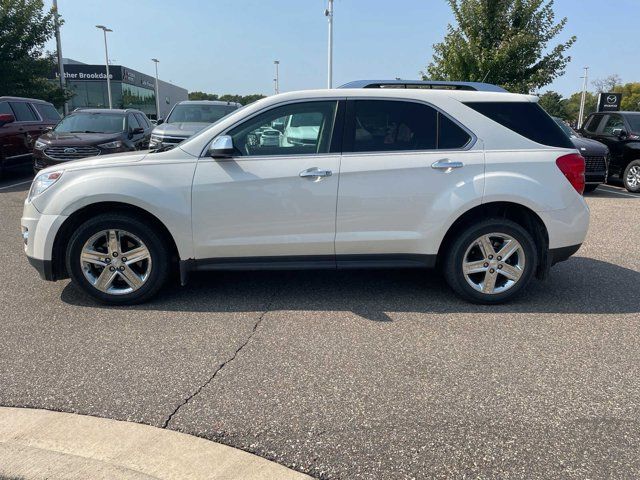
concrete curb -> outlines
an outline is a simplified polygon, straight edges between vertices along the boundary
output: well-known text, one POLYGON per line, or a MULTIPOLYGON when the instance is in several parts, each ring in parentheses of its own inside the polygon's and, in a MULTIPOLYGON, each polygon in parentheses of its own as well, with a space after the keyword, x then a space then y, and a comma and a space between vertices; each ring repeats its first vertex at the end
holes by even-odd
POLYGON ((308 476, 244 451, 179 432, 133 423, 80 415, 43 410, 0 407, 0 476, 30 480, 58 479, 62 480, 97 479, 132 479, 136 480, 169 479, 263 480, 271 479, 286 480, 310 480, 308 476))

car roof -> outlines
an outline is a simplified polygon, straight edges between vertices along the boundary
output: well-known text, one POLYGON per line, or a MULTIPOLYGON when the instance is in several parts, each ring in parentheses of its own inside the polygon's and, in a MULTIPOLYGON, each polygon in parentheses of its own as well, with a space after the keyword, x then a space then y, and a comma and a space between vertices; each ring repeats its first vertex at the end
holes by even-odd
POLYGON ((0 101, 24 101, 34 103, 52 105, 51 103, 43 100, 30 98, 23 97, 7 96, 0 96, 0 101))
POLYGON ((197 105, 221 105, 228 106, 226 105, 235 106, 241 106, 241 104, 236 102, 225 101, 215 100, 184 100, 177 103, 181 105, 183 104, 190 105, 188 104, 197 105))
POLYGON ((417 88, 443 89, 462 90, 496 92, 508 92, 501 87, 491 84, 480 82, 450 81, 414 80, 408 80, 396 79, 394 80, 356 80, 343 85, 337 88, 406 88, 404 89, 417 88))
POLYGON ((118 109, 96 108, 78 108, 69 113, 96 113, 115 114, 138 113, 144 114, 142 111, 134 109, 118 109))

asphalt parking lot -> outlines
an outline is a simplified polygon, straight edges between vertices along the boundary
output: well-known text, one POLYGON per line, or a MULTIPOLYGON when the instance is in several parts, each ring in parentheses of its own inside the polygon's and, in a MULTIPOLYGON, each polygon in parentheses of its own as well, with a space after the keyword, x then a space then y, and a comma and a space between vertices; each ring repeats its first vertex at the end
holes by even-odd
POLYGON ((42 282, 23 256, 18 224, 30 179, 23 174, 12 174, 0 181, 0 404, 73 412, 163 426, 233 445, 323 479, 479 478, 634 478, 640 470, 640 197, 608 185, 588 196, 593 220, 586 243, 574 258, 555 267, 548 282, 535 282, 519 300, 500 307, 478 307, 457 300, 436 274, 417 271, 236 273, 195 276, 188 288, 169 287, 152 303, 129 308, 106 308, 93 303, 67 282, 42 282))

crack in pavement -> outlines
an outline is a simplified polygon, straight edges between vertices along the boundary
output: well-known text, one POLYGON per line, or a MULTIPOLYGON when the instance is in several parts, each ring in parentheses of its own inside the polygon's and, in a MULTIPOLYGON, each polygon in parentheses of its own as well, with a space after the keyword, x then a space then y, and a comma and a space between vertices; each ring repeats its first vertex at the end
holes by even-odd
POLYGON ((246 339, 235 351, 231 357, 218 366, 218 367, 209 378, 208 380, 201 385, 189 396, 180 404, 173 411, 162 424, 162 428, 167 428, 172 419, 184 405, 188 403, 204 389, 208 385, 214 380, 217 375, 224 367, 235 359, 239 353, 249 342, 252 339, 266 314, 269 312, 276 298, 279 291, 276 291, 269 300, 264 310, 260 315, 254 325, 252 330, 246 339))

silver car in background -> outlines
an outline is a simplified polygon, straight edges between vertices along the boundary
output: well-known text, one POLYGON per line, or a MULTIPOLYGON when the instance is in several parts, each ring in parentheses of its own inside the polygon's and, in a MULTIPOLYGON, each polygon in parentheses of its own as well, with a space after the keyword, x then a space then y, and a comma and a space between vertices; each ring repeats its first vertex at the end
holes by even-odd
POLYGON ((174 146, 241 107, 240 103, 217 101, 198 100, 200 101, 183 101, 178 103, 173 107, 166 120, 160 119, 152 132, 149 149, 157 149, 174 146))

